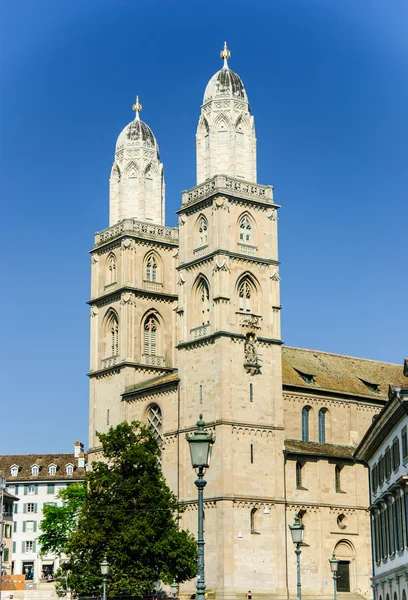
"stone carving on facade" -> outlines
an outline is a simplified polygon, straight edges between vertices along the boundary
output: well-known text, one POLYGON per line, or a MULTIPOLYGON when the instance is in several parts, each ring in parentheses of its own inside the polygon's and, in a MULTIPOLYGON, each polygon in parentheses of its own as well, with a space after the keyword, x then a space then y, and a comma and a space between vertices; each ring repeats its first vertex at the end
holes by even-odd
POLYGON ((179 271, 179 285, 183 285, 185 283, 185 279, 182 271, 179 271))
POLYGON ((253 331, 247 334, 244 345, 244 367, 247 372, 251 375, 255 375, 260 373, 260 367, 258 354, 256 346, 256 335, 253 331))
POLYGON ((270 214, 268 215, 268 219, 272 221, 276 221, 278 220, 276 208, 272 208, 270 214))
POLYGON ((224 256, 221 263, 219 262, 218 257, 216 257, 215 262, 213 269, 213 272, 222 271, 226 272, 230 272, 230 270, 227 264, 226 259, 224 256))
POLYGON ((134 295, 128 292, 126 292, 121 295, 121 304, 124 305, 133 305, 134 295))
POLYGON ((90 315, 91 317, 95 317, 98 313, 98 307, 94 305, 92 307, 91 305, 90 315))
POLYGON ((270 277, 271 280, 274 281, 280 281, 280 278, 279 273, 277 268, 276 267, 270 277))
POLYGON ((258 316, 259 315, 248 314, 244 314, 238 313, 240 314, 239 325, 243 327, 247 327, 253 329, 260 329, 262 317, 258 316))
POLYGON ((122 248, 127 249, 131 249, 132 244, 132 240, 131 240, 128 238, 127 238, 122 241, 122 248))
POLYGON ((95 264, 99 262, 99 259, 98 255, 94 254, 93 253, 91 260, 91 264, 95 264))
POLYGON ((179 218, 178 223, 180 228, 182 226, 186 223, 186 217, 184 215, 180 215, 179 218))
POLYGON ((226 198, 222 196, 219 196, 214 199, 213 204, 213 211, 216 210, 220 209, 227 210, 229 213, 229 207, 228 202, 226 198))

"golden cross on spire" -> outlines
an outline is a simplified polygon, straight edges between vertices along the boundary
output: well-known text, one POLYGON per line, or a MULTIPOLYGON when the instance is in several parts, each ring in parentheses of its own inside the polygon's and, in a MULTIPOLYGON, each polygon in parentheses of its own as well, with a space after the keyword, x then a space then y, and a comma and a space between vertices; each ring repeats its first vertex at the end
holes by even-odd
POLYGON ((138 119, 139 119, 139 112, 143 111, 142 110, 142 106, 139 102, 139 99, 137 95, 136 97, 136 101, 134 105, 132 106, 132 110, 135 111, 136 115, 135 118, 138 119))
POLYGON ((229 51, 227 46, 227 42, 225 40, 223 49, 220 53, 220 57, 224 59, 224 66, 227 66, 227 59, 229 59, 231 55, 230 51, 229 51))

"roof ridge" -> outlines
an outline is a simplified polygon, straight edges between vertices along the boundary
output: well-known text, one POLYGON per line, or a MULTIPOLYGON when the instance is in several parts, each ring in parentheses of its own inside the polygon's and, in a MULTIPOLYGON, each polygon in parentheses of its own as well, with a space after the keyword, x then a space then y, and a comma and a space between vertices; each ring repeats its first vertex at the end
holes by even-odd
POLYGON ((285 345, 282 346, 283 351, 285 348, 290 349, 316 353, 345 358, 356 360, 367 361, 375 363, 385 364, 389 364, 395 366, 400 366, 399 363, 392 362, 375 359, 365 358, 356 356, 341 354, 333 352, 326 351, 307 348, 303 348, 285 345))

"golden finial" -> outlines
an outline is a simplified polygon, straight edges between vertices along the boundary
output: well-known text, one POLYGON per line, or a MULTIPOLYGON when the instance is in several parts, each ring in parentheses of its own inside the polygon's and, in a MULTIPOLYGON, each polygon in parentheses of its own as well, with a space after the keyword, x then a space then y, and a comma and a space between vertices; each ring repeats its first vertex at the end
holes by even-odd
POLYGON ((230 58, 231 54, 227 47, 227 43, 225 40, 223 49, 220 53, 220 57, 224 59, 224 67, 228 66, 227 64, 227 60, 230 58))
POLYGON ((139 119, 139 114, 142 110, 142 106, 139 102, 139 99, 137 95, 136 97, 136 101, 134 105, 132 106, 132 110, 135 111, 136 115, 135 118, 136 120, 139 119))

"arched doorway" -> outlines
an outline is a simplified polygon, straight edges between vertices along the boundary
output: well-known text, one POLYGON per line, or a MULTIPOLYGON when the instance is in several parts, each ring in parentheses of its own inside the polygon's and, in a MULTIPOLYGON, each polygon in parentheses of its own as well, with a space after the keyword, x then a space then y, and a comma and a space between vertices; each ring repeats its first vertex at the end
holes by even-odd
POLYGON ((337 581, 337 590, 340 592, 346 592, 355 591, 355 579, 354 575, 355 553, 354 545, 347 540, 343 539, 336 544, 334 551, 339 563, 338 562, 337 581))

